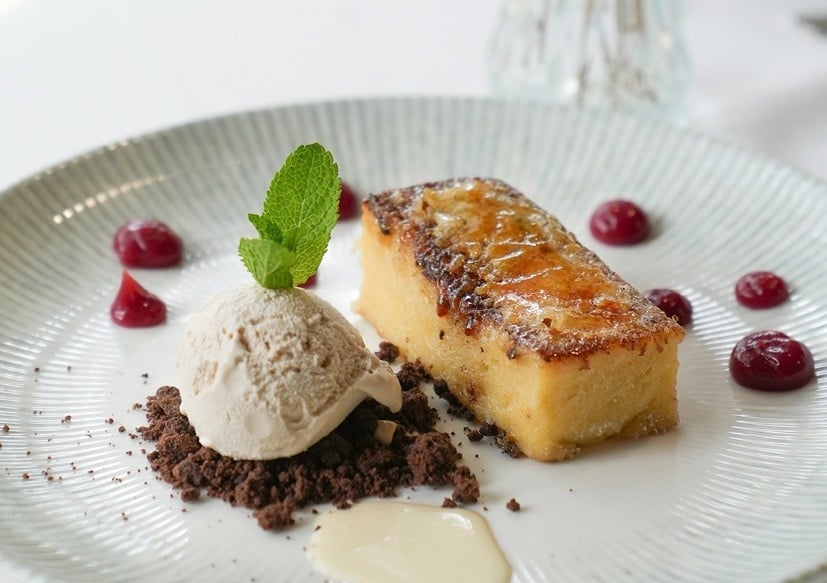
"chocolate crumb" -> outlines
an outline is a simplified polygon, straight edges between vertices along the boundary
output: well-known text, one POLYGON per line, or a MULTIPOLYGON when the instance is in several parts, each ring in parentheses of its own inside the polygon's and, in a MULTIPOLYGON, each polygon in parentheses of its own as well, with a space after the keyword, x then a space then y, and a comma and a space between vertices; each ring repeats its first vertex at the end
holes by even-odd
POLYGON ((379 349, 376 353, 376 355, 379 359, 391 364, 394 363, 399 356, 400 352, 398 347, 390 342, 382 341, 379 345, 379 349))
POLYGON ((267 530, 283 528, 295 524, 295 521, 292 516, 293 509, 289 504, 282 502, 275 502, 266 506, 254 512, 254 516, 257 520, 259 525, 263 529, 267 530))
POLYGON ((480 430, 476 429, 472 429, 465 427, 466 436, 469 441, 474 442, 478 442, 482 440, 484 436, 480 430))
POLYGON ((516 443, 510 440, 504 432, 500 432, 495 439, 497 446, 506 454, 513 458, 517 458, 521 457, 522 453, 516 443))
POLYGON ((10 428, 8 424, 4 424, 2 429, 3 433, 8 433, 10 432, 10 428))
POLYGON ((498 427, 494 424, 486 421, 480 425, 479 432, 484 436, 491 437, 500 435, 501 432, 498 427))
POLYGON ((145 372, 140 375, 142 377, 140 378, 148 379, 149 375, 149 373, 147 372, 145 372))
POLYGON ((432 429, 438 417, 437 411, 430 406, 427 396, 419 390, 414 391, 409 390, 403 393, 403 399, 402 408, 399 414, 411 425, 418 431, 423 432, 428 432, 432 429))
POLYGON ((34 367, 34 371, 35 373, 39 373, 41 369, 39 368, 41 367, 34 367))
POLYGON ((460 466, 454 471, 452 479, 454 484, 454 489, 452 495, 452 499, 457 502, 463 504, 474 503, 478 501, 480 495, 479 484, 477 479, 467 466, 460 466))
POLYGON ((114 419, 110 417, 111 418, 106 419, 105 422, 106 423, 111 425, 114 424, 114 419))
POLYGON ((456 466, 456 462, 460 456, 446 434, 437 432, 428 432, 416 437, 407 455, 408 463, 412 471, 414 484, 446 485, 451 483, 451 477, 456 466))
POLYGON ((440 378, 433 379, 433 388, 436 395, 440 398, 449 402, 449 403, 456 398, 451 394, 447 383, 444 379, 440 378))
POLYGON ((185 502, 193 502, 199 500, 201 493, 199 488, 195 487, 184 487, 181 492, 181 499, 185 502))
POLYGON ((70 422, 72 418, 71 415, 66 415, 61 421, 61 423, 68 423, 70 422))
POLYGON ((143 404, 141 403, 135 402, 137 403, 133 403, 132 408, 132 410, 139 410, 143 408, 143 404))
POLYGON ((126 430, 125 426, 122 425, 118 427, 118 432, 122 433, 126 432, 126 430))
POLYGON ((434 393, 440 398, 448 403, 447 413, 456 418, 463 419, 467 421, 476 421, 475 415, 458 400, 451 392, 445 379, 438 378, 433 380, 434 393))
POLYGON ((507 509, 513 512, 517 512, 520 511, 521 507, 519 503, 515 498, 512 498, 507 502, 506 507, 507 509))
POLYGON ((406 362, 402 366, 397 376, 403 391, 408 391, 418 387, 423 382, 430 380, 430 376, 424 368, 419 362, 413 363, 406 362))
POLYGON ((452 499, 450 498, 444 498, 444 499, 441 506, 444 508, 455 508, 459 505, 452 499))
MULTIPOLYGON (((339 508, 348 508, 355 501, 368 496, 396 497, 398 488, 425 484, 433 486, 454 485, 456 501, 473 501, 479 496, 479 485, 467 467, 458 465, 460 456, 447 434, 433 430, 438 417, 427 404, 427 397, 415 386, 407 389, 402 411, 395 415, 373 400, 363 401, 338 428, 304 452, 288 458, 263 461, 234 460, 200 444, 194 430, 185 415, 180 413, 180 394, 175 387, 162 387, 147 399, 146 411, 148 425, 138 429, 143 438, 156 442, 156 449, 146 454, 152 469, 181 492, 182 499, 190 501, 203 493, 252 510, 259 525, 266 529, 284 529, 296 523, 292 513, 305 507, 329 502, 339 508), (379 419, 397 422, 398 428, 390 444, 384 445, 372 436, 379 419)), ((425 377, 421 364, 407 367, 408 379, 425 377)))
POLYGON ((73 371, 72 370, 72 366, 71 365, 67 365, 66 367, 66 371, 69 372, 73 371))
POLYGON ((30 476, 28 472, 24 472, 23 474, 22 472, 22 478, 23 480, 27 480, 30 479, 30 476))
POLYGON ((445 334, 444 330, 440 330, 439 333, 439 339, 441 340, 443 339, 445 334))

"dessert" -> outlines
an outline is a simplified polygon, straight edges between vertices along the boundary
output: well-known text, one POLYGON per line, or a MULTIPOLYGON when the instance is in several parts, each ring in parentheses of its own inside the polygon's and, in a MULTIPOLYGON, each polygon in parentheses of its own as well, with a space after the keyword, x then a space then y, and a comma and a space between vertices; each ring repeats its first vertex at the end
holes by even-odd
POLYGON ((363 203, 362 264, 365 275, 357 308, 409 361, 420 360, 430 374, 443 378, 454 395, 481 420, 497 426, 527 455, 538 460, 560 461, 577 453, 581 447, 614 436, 638 437, 671 429, 678 423, 676 392, 677 350, 684 333, 681 327, 610 270, 555 219, 510 186, 498 180, 469 178, 426 184, 375 194, 363 203))
POLYGON ((393 371, 366 348, 357 330, 329 304, 311 293, 297 288, 269 290, 254 282, 221 292, 192 316, 186 328, 177 359, 180 381, 181 409, 195 429, 201 443, 235 459, 271 459, 290 456, 305 450, 331 432, 366 397, 371 397, 395 412, 400 410, 402 403, 401 389, 393 371))
POLYGON ((361 401, 369 396, 396 412, 402 407, 401 388, 391 368, 366 349, 358 331, 327 302, 297 287, 307 283, 317 271, 337 219, 341 182, 331 154, 317 143, 296 148, 273 178, 260 215, 248 215, 259 236, 239 240, 239 256, 257 282, 223 291, 192 317, 185 331, 177 362, 181 383, 181 410, 195 429, 201 444, 237 460, 262 460, 288 457, 304 451, 334 430, 361 401))

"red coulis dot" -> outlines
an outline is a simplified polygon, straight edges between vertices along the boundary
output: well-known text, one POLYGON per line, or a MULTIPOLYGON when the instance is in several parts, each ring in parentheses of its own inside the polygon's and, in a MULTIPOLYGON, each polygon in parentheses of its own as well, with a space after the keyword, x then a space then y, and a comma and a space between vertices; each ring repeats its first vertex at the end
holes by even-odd
POLYGON ((784 302, 789 296, 787 285, 781 277, 769 271, 755 271, 744 275, 736 282, 735 293, 737 300, 744 306, 755 309, 762 309, 774 307, 784 302))
POLYGON ((628 245, 640 242, 646 238, 649 233, 649 221, 644 211, 633 202, 625 200, 613 200, 601 204, 592 215, 589 224, 592 235, 601 242, 612 245, 628 245))
POLYGON ((121 286, 115 299, 110 309, 111 318, 115 324, 130 328, 154 326, 163 323, 166 319, 166 307, 164 302, 141 286, 129 273, 123 271, 121 286))
POLYGON ((689 324, 692 319, 692 306, 688 299, 678 292, 670 289, 657 288, 645 291, 645 297, 678 323, 682 326, 689 324))
POLYGON ((113 247, 123 265, 129 267, 140 267, 153 268, 173 266, 180 262, 183 254, 183 244, 179 236, 164 223, 156 220, 148 219, 134 219, 118 228, 113 239, 113 247))
POLYGON ((341 195, 339 199, 339 203, 338 210, 339 220, 348 220, 354 218, 359 215, 360 201, 350 186, 343 182, 342 181, 341 195))
POLYGON ((303 283, 298 286, 299 287, 305 289, 311 288, 316 286, 317 282, 317 274, 313 274, 303 283))
POLYGON ((730 372, 736 383, 746 387, 766 391, 788 391, 803 387, 814 377, 814 361, 809 349, 802 343, 779 331, 759 331, 746 336, 735 345, 730 357, 730 372))

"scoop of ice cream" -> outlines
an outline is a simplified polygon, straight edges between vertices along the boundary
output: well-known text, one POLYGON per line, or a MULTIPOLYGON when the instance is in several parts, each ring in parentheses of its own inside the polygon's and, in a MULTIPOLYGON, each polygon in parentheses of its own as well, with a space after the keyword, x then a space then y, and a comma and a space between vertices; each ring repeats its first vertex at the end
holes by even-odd
POLYGON ((181 410, 188 417, 202 444, 235 459, 271 459, 293 455, 305 450, 335 429, 365 397, 372 397, 393 411, 401 409, 401 390, 393 370, 366 348, 358 331, 333 307, 313 294, 300 289, 268 290, 254 283, 224 291, 212 299, 189 320, 178 355, 177 364, 180 378, 181 410))

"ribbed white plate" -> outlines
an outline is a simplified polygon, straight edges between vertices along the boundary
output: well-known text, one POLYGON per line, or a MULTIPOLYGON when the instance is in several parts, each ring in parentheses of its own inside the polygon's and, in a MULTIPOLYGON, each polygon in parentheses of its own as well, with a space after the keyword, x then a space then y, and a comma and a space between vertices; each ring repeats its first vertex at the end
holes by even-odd
MULTIPOLYGON (((344 177, 361 193, 460 175, 495 176, 510 182, 557 216, 623 276, 638 288, 674 287, 693 301, 696 318, 681 348, 679 391, 682 426, 669 435, 594 448, 575 460, 555 465, 508 458, 489 445, 461 440, 465 459, 480 478, 485 500, 477 507, 489 520, 514 569, 514 581, 722 580, 776 581, 806 573, 827 558, 827 187, 778 163, 708 138, 638 119, 508 102, 443 99, 388 99, 279 108, 196 123, 98 150, 34 177, 0 197, 0 421, 11 429, 0 435, 0 550, 2 566, 26 580, 281 581, 321 580, 302 552, 312 529, 309 513, 290 533, 263 533, 245 510, 214 501, 185 504, 148 470, 141 442, 129 437, 145 418, 130 407, 163 384, 176 382, 172 359, 189 312, 224 286, 247 277, 235 255, 236 239, 251 232, 245 214, 258 209, 273 172, 295 145, 319 140, 334 152, 344 177), (182 268, 157 271, 134 270, 136 278, 168 302, 169 324, 149 330, 123 330, 111 325, 107 311, 122 272, 109 244, 116 226, 138 215, 164 219, 184 237, 188 252, 182 268), (726 364, 731 347, 744 333, 761 328, 779 328, 806 342, 816 357, 818 381, 792 394, 758 394, 731 383, 726 364), (609 248, 594 241, 586 227, 589 214, 601 201, 617 197, 633 198, 649 211, 657 231, 648 243, 628 248, 609 248), (770 311, 749 311, 737 305, 731 289, 741 273, 758 268, 776 270, 791 283, 791 301, 770 311), (504 506, 514 496, 524 509, 512 514, 504 506)), ((319 292, 352 318, 374 346, 378 338, 350 310, 360 279, 354 248, 358 225, 339 224, 320 272, 319 292)), ((447 493, 423 489, 403 493, 418 501, 438 503, 447 493)), ((463 423, 448 423, 461 436, 463 423)))

